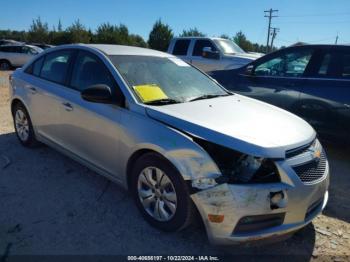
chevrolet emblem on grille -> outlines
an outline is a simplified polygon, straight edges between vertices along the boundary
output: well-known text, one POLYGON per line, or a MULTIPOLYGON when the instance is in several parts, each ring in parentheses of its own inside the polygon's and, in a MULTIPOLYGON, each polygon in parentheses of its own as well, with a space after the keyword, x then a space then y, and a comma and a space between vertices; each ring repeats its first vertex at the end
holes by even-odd
POLYGON ((313 155, 315 159, 314 160, 318 162, 320 160, 321 156, 321 151, 317 149, 318 150, 314 150, 313 155))

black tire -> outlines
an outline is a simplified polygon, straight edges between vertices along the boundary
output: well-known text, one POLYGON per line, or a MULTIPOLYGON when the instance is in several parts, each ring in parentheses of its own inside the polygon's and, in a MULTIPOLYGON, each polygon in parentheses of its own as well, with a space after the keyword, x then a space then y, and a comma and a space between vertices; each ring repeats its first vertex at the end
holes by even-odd
POLYGON ((16 135, 21 144, 26 147, 33 147, 38 145, 38 143, 35 137, 34 130, 32 124, 31 119, 25 107, 22 103, 19 102, 14 105, 12 113, 13 117, 15 132, 16 130, 16 135), (24 140, 24 138, 20 136, 17 124, 16 123, 16 115, 19 111, 23 112, 27 120, 28 124, 28 135, 24 140))
POLYGON ((10 70, 12 67, 10 62, 6 60, 0 60, 0 69, 1 71, 6 70, 10 70))
POLYGON ((131 180, 130 189, 136 204, 138 208, 148 223, 161 230, 171 232, 181 230, 190 225, 195 215, 195 208, 193 203, 187 186, 181 175, 171 163, 163 157, 155 153, 147 153, 139 158, 136 162, 131 173, 131 180), (155 167, 163 171, 171 181, 175 190, 177 198, 177 205, 175 213, 169 221, 161 221, 157 220, 147 212, 141 202, 138 191, 138 179, 142 171, 148 167, 155 167))

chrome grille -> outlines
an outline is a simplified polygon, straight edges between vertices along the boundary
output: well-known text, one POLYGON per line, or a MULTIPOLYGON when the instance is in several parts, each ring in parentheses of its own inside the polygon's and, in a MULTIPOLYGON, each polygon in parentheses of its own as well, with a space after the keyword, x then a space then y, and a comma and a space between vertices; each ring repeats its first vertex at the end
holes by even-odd
POLYGON ((320 156, 320 158, 315 158, 315 160, 296 166, 292 167, 302 182, 306 184, 312 184, 317 182, 323 179, 323 178, 326 174, 327 162, 325 151, 323 149, 320 156))

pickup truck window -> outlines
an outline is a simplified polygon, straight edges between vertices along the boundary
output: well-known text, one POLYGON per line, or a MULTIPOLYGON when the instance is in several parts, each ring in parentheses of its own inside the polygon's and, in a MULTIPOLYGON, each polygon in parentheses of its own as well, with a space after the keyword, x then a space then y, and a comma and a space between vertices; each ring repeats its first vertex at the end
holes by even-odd
POLYGON ((219 39, 221 40, 214 39, 213 41, 215 42, 225 55, 226 54, 238 54, 245 53, 245 51, 243 50, 236 44, 232 41, 230 40, 225 40, 219 39))
POLYGON ((187 55, 188 48, 191 40, 189 39, 185 39, 187 40, 177 40, 174 46, 173 53, 175 55, 187 55))
POLYGON ((203 48, 206 47, 210 47, 212 51, 218 51, 217 49, 211 41, 207 40, 196 40, 192 55, 195 56, 202 56, 203 48))

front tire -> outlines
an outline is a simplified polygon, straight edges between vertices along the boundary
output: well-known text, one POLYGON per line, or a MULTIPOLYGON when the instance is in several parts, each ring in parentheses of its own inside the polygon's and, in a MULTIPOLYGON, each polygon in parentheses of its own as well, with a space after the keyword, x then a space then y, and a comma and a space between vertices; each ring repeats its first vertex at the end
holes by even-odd
POLYGON ((13 117, 14 125, 16 133, 18 139, 22 145, 28 147, 32 147, 36 145, 37 141, 35 137, 34 131, 30 117, 26 109, 21 103, 17 103, 14 107, 13 112, 13 117))
POLYGON ((138 208, 148 223, 155 227, 164 231, 179 231, 189 225, 192 220, 194 212, 194 206, 191 199, 187 185, 178 171, 171 163, 161 156, 155 153, 147 153, 138 159, 132 171, 131 178, 131 191, 138 208))

